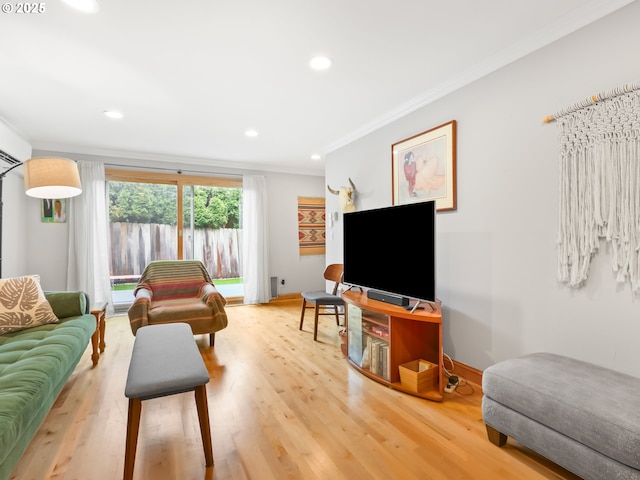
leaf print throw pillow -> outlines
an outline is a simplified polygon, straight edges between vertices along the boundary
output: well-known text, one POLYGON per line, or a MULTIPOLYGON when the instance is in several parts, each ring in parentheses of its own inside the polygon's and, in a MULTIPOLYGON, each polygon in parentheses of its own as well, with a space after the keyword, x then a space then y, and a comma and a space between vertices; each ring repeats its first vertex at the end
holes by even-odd
POLYGON ((45 324, 59 322, 45 296, 40 284, 38 275, 26 276, 0 279, 0 334, 16 331, 45 324))

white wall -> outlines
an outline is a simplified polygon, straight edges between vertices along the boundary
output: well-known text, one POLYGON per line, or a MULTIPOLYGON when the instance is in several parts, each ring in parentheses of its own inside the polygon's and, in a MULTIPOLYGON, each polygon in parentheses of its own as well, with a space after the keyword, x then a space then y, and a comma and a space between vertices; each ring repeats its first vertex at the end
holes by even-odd
MULTIPOLYGON (((285 278, 285 286, 279 285, 278 294, 296 293, 306 289, 319 289, 325 286, 321 275, 325 265, 325 256, 299 257, 297 243, 297 196, 324 196, 324 177, 320 176, 263 172, 266 178, 269 200, 269 231, 270 253, 269 257, 270 275, 285 278)), ((30 272, 40 274, 43 287, 50 290, 65 289, 66 285, 68 233, 68 223, 53 224, 40 222, 40 203, 34 199, 29 199, 25 221, 29 233, 27 240, 30 253, 26 261, 30 272)), ((130 167, 138 166, 164 168, 176 168, 176 164, 164 165, 143 160, 115 158, 59 152, 35 151, 33 156, 41 156, 53 154, 77 160, 97 161, 130 167)), ((214 169, 196 165, 190 167, 196 171, 224 174, 242 173, 240 171, 220 168, 214 169)), ((187 171, 190 165, 180 164, 180 168, 187 171)))
MULTIPOLYGON (((455 359, 481 370, 500 360, 536 351, 556 352, 640 376, 640 351, 636 345, 640 334, 639 298, 634 298, 628 284, 618 285, 609 264, 608 250, 604 244, 592 265, 587 286, 576 291, 557 283, 558 128, 556 124, 542 124, 542 118, 591 95, 639 80, 638 63, 632 54, 640 45, 640 2, 635 2, 619 11, 385 127, 327 155, 326 183, 340 185, 351 177, 360 191, 358 209, 391 205, 391 144, 454 119, 458 121, 457 160, 458 210, 437 214, 438 297, 443 301, 444 351, 455 359)), ((327 252, 328 263, 342 260, 342 226, 336 225, 327 252)))
POLYGON ((269 215, 269 231, 270 253, 269 263, 272 276, 285 280, 285 285, 278 284, 278 295, 302 292, 306 290, 319 290, 324 289, 325 283, 322 276, 325 266, 325 255, 299 256, 297 213, 298 196, 315 197, 325 197, 324 177, 280 174, 266 174, 269 203, 268 207, 269 215))
MULTIPOLYGON (((23 219, 27 213, 28 198, 24 192, 22 167, 18 167, 6 174, 3 181, 1 202, 3 202, 2 231, 2 268, 1 273, 4 278, 29 274, 27 267, 27 248, 25 240, 27 236, 27 230, 23 219)), ((31 147, 29 143, 0 120, 0 149, 20 161, 25 161, 31 157, 31 147)), ((10 165, 4 162, 0 162, 0 170, 5 171, 10 165)))
POLYGON ((26 258, 27 272, 39 275, 44 289, 54 291, 64 291, 67 285, 68 245, 68 223, 50 223, 41 221, 41 199, 27 197, 23 221, 26 227, 27 235, 28 254, 26 258))

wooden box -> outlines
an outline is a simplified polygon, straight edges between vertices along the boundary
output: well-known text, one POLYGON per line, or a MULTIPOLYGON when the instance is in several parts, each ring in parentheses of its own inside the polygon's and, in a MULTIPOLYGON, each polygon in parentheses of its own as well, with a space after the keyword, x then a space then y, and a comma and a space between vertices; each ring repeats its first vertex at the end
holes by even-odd
POLYGON ((438 383, 438 365, 425 360, 420 359, 399 365, 399 370, 402 387, 414 392, 421 392, 433 389, 438 383))

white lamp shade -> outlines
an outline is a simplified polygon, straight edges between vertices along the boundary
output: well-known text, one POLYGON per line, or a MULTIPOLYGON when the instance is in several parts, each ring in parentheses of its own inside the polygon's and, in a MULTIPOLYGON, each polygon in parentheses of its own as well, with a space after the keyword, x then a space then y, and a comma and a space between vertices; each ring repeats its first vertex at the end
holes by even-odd
POLYGON ((79 173, 76 162, 67 158, 37 157, 24 161, 24 179, 25 193, 30 196, 38 198, 47 198, 49 199, 73 197, 79 195, 82 191, 79 173))

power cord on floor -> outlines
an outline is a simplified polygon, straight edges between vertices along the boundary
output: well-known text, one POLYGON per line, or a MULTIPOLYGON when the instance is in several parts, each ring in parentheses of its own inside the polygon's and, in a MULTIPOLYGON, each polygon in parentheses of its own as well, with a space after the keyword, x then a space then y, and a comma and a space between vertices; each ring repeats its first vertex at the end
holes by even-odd
POLYGON ((455 365, 453 361, 450 356, 443 352, 443 370, 446 376, 449 377, 453 374, 452 373, 453 369, 454 371, 455 365), (451 372, 447 369, 445 364, 444 359, 447 359, 451 365, 451 372))
POLYGON ((452 393, 455 391, 462 395, 470 395, 474 393, 474 388, 468 383, 466 379, 458 375, 454 375, 455 365, 450 356, 443 352, 443 371, 448 379, 447 385, 444 389, 446 393, 452 393), (445 358, 450 364, 450 371, 445 364, 445 358))

